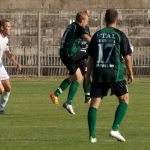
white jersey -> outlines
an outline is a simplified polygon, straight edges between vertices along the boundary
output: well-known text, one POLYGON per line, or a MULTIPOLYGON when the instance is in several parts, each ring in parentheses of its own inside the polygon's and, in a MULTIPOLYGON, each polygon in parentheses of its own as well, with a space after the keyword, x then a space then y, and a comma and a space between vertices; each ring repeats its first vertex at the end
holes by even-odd
POLYGON ((2 65, 2 59, 4 51, 8 51, 9 50, 8 43, 8 38, 7 37, 3 37, 0 33, 0 65, 2 65))
POLYGON ((4 52, 9 50, 8 42, 8 38, 7 37, 3 37, 0 33, 0 82, 1 80, 5 80, 9 79, 9 77, 3 65, 2 58, 3 58, 3 54, 4 52))

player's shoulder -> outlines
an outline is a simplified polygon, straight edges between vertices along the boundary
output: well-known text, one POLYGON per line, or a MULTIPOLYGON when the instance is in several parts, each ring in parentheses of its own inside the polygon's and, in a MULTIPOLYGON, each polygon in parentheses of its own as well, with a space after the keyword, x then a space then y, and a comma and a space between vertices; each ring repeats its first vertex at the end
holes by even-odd
POLYGON ((3 37, 1 33, 0 34, 0 39, 3 39, 3 37))
POLYGON ((92 37, 94 40, 96 38, 97 39, 101 33, 102 33, 103 29, 100 29, 94 33, 92 37))
POLYGON ((119 35, 124 37, 125 36, 126 38, 126 34, 121 30, 117 28, 114 28, 114 29, 119 35))
POLYGON ((9 40, 7 36, 3 37, 5 36, 2 36, 1 32, 0 34, 0 41, 2 41, 8 43, 9 40))
POLYGON ((69 25, 69 26, 73 28, 75 28, 80 27, 78 23, 76 22, 74 22, 69 25))

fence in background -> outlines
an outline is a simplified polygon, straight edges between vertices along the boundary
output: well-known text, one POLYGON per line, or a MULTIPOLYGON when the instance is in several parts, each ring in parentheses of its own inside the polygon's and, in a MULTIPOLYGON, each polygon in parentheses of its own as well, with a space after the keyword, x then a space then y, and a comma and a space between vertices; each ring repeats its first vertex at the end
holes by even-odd
MULTIPOLYGON (((56 13, 15 13, 0 13, 0 19, 8 19, 12 22, 13 26, 12 33, 10 37, 10 43, 11 49, 15 56, 18 61, 22 64, 23 68, 21 72, 16 72, 15 67, 11 65, 9 61, 4 57, 4 65, 6 66, 7 70, 10 75, 29 76, 63 76, 67 74, 67 72, 59 57, 59 47, 61 38, 66 27, 75 17, 75 12, 60 11, 56 13)), ((150 76, 150 10, 119 10, 120 14, 120 29, 124 31, 127 35, 134 46, 133 60, 134 70, 135 75, 140 76, 150 76)), ((100 12, 92 12, 89 23, 91 32, 92 34, 96 31, 104 26, 104 20, 103 22, 104 14, 104 10, 100 12)))

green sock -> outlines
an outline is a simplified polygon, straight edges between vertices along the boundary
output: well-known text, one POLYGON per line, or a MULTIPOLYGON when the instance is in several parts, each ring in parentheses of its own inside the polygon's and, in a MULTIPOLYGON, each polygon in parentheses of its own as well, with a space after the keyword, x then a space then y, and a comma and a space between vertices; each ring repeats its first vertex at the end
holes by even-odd
POLYGON ((67 79, 63 80, 59 87, 54 93, 57 97, 66 89, 67 89, 67 88, 70 84, 69 79, 68 81, 68 77, 67 79))
POLYGON ((95 133, 96 121, 96 115, 97 109, 93 107, 90 107, 88 111, 88 122, 89 132, 89 136, 92 136, 94 139, 96 137, 95 133))
POLYGON ((79 83, 75 80, 73 81, 72 82, 70 86, 68 95, 66 103, 67 102, 68 104, 72 104, 73 99, 76 93, 79 86, 79 83))
POLYGON ((119 127, 121 122, 123 119, 126 113, 128 106, 128 104, 124 102, 120 102, 116 111, 115 116, 114 122, 112 128, 114 130, 118 130, 119 127))

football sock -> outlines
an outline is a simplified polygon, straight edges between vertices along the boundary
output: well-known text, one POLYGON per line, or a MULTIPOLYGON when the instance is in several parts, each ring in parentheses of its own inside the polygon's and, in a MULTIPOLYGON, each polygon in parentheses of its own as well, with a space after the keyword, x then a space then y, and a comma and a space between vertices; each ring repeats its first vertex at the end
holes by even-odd
POLYGON ((89 136, 95 138, 96 137, 95 133, 96 121, 96 117, 97 109, 93 107, 90 107, 88 111, 88 122, 89 132, 89 136))
POLYGON ((3 109, 5 107, 7 103, 9 98, 10 92, 6 92, 2 93, 0 100, 0 104, 3 109))
POLYGON ((73 81, 72 82, 70 86, 68 95, 66 103, 67 102, 68 104, 72 104, 73 99, 76 93, 79 86, 79 83, 75 80, 73 81))
POLYGON ((58 97, 66 88, 67 90, 67 88, 70 84, 69 79, 68 81, 68 77, 67 79, 63 80, 58 89, 54 92, 55 96, 57 96, 58 97))
POLYGON ((114 122, 112 128, 112 130, 118 130, 119 127, 121 122, 123 119, 126 113, 128 106, 128 104, 124 102, 120 102, 115 113, 115 117, 114 122))

